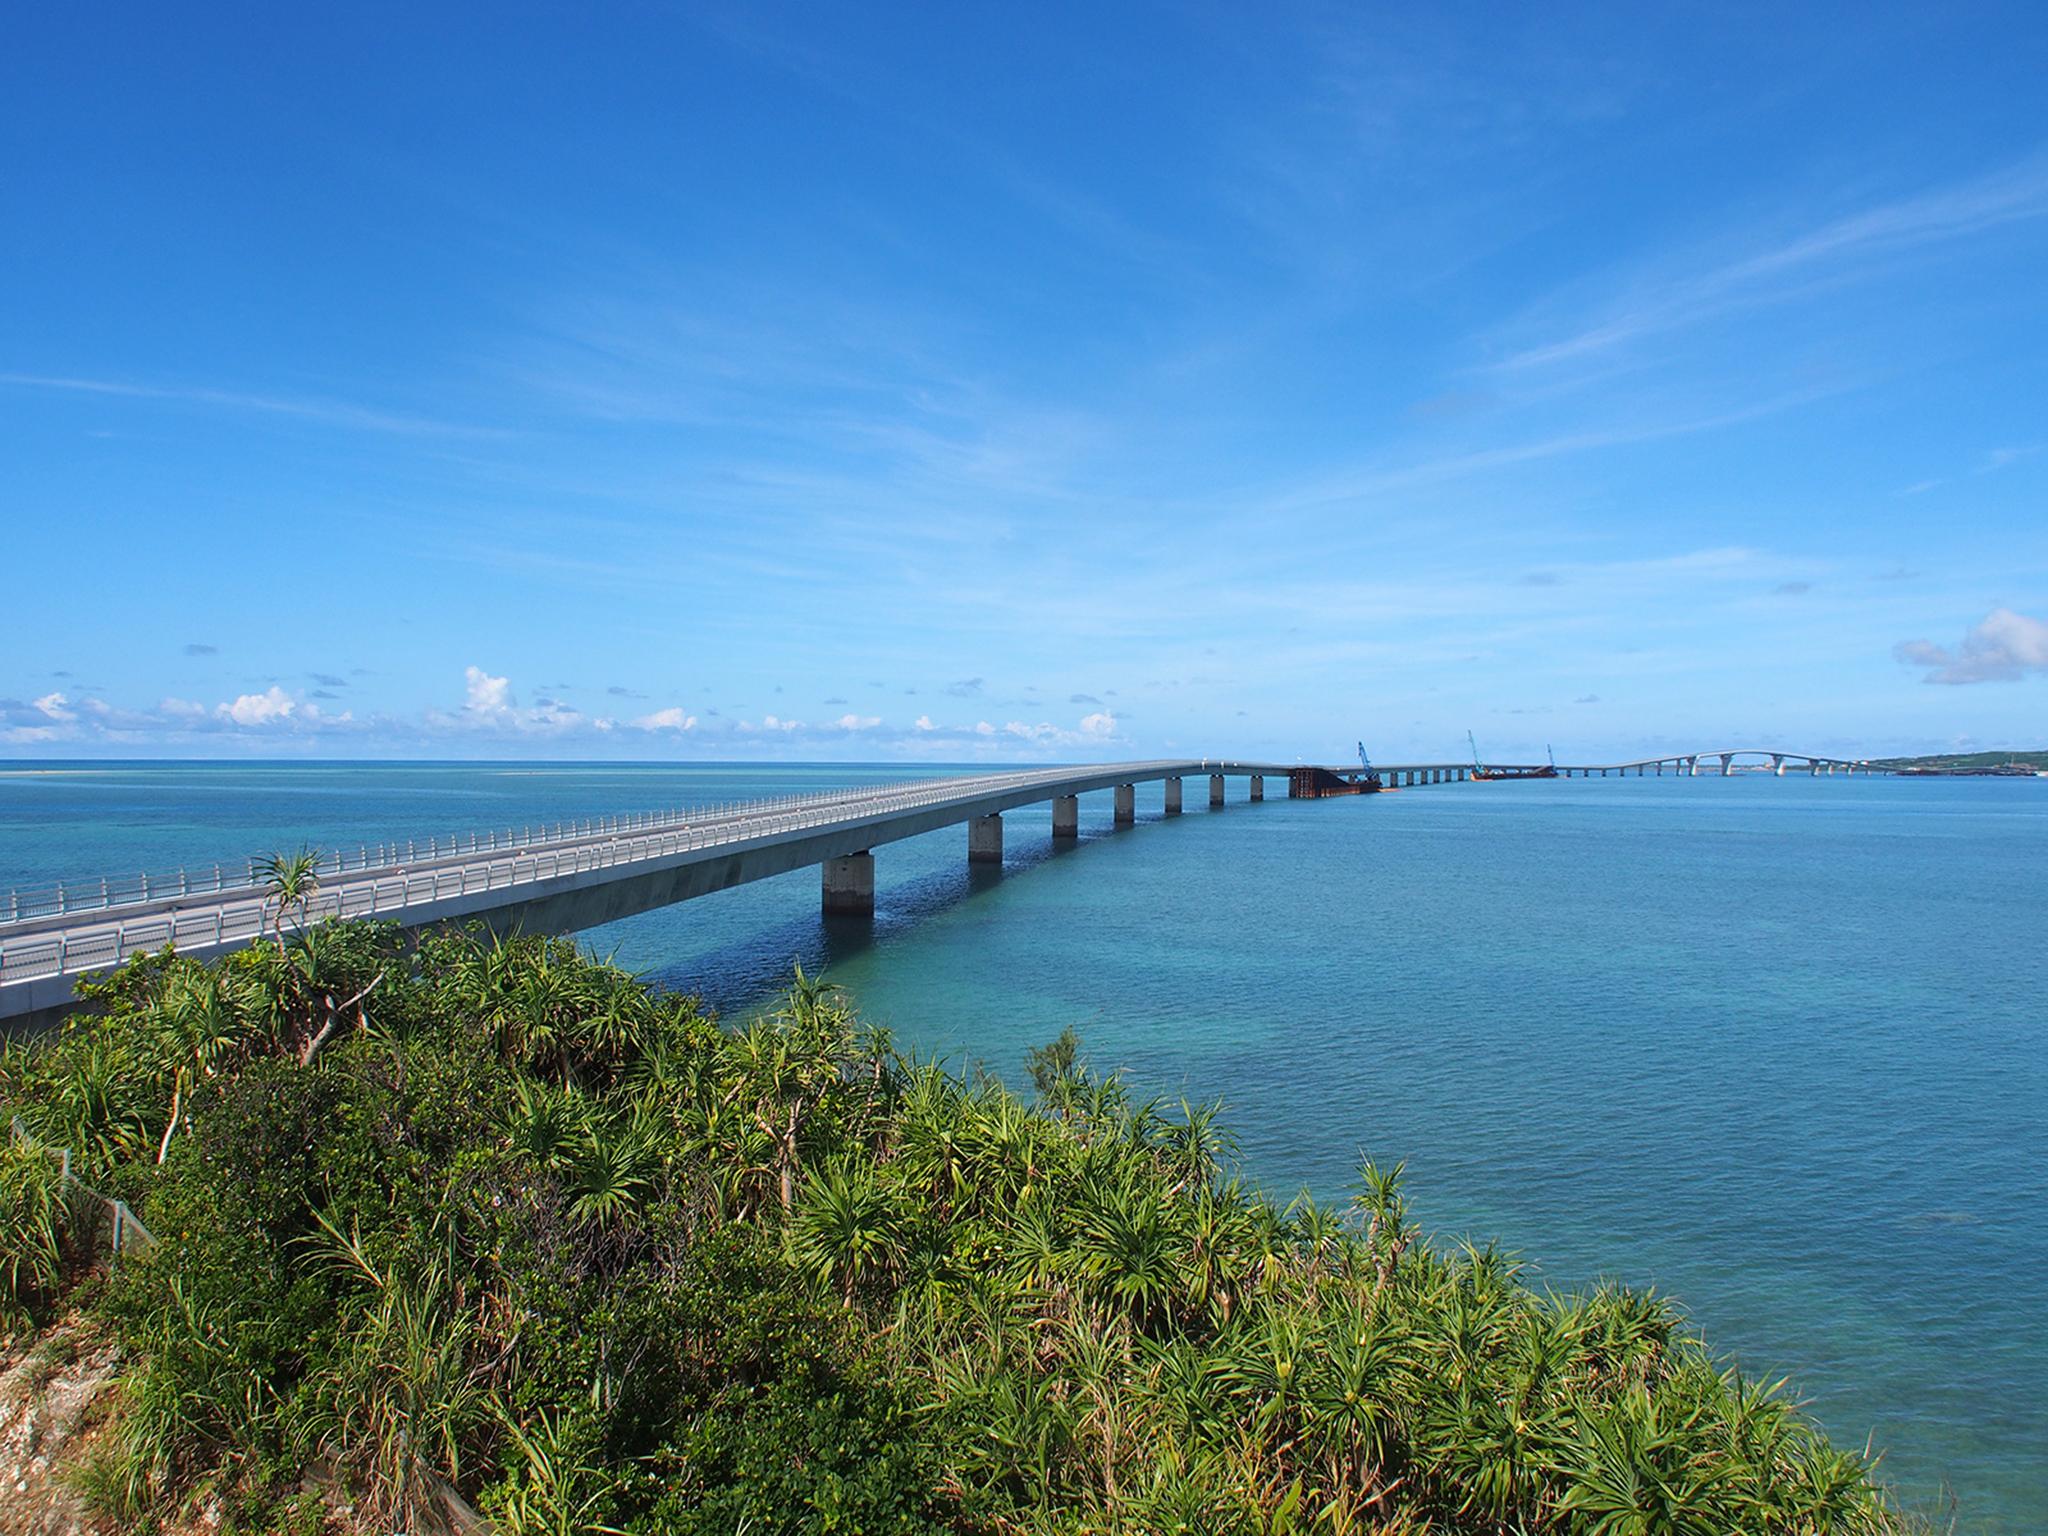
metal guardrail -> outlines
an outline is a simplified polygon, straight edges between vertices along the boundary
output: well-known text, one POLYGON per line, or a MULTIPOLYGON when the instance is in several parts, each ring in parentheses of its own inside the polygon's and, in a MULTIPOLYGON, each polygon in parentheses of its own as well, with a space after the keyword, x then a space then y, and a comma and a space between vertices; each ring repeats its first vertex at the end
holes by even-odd
MULTIPOLYGON (((570 820, 544 826, 357 845, 357 850, 320 850, 322 878, 412 864, 535 847, 574 839, 627 835, 747 814, 760 807, 826 804, 866 797, 893 786, 869 786, 750 801, 713 802, 672 810, 570 820)), ((262 887, 257 856, 251 855, 240 868, 230 864, 74 880, 32 890, 9 889, 0 908, 0 927, 35 919, 240 891, 255 893, 262 887)), ((918 786, 966 782, 960 778, 913 781, 918 786)))
POLYGON ((95 1210, 99 1219, 88 1239, 96 1245, 104 1242, 110 1262, 117 1261, 120 1254, 132 1248, 140 1252, 153 1245, 156 1240, 126 1202, 103 1195, 76 1177, 71 1170, 71 1149, 43 1142, 32 1134, 18 1114, 11 1117, 11 1134, 16 1142, 59 1161, 60 1184, 67 1198, 95 1210))
MULTIPOLYGON (((652 861, 702 849, 847 821, 847 809, 858 805, 861 816, 893 814, 957 799, 972 799, 994 787, 1022 787, 1074 778, 1071 767, 1023 774, 984 775, 738 803, 717 809, 706 820, 635 833, 590 833, 585 841, 416 872, 400 866, 378 866, 320 888, 303 908, 292 909, 295 927, 329 919, 389 916, 421 904, 544 881, 591 870, 652 861)), ((248 903, 212 903, 197 912, 169 911, 77 935, 28 936, 0 947, 0 984, 111 967, 130 956, 167 945, 202 949, 252 939, 269 930, 277 915, 270 901, 250 886, 248 903)))

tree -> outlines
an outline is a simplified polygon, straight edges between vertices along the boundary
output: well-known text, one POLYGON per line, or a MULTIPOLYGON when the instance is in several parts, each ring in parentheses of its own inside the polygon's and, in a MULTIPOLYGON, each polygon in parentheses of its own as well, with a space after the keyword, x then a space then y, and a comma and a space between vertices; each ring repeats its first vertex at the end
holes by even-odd
POLYGON ((319 850, 303 847, 294 854, 275 852, 256 862, 255 869, 268 906, 275 903, 272 925, 280 955, 285 952, 284 925, 287 913, 296 911, 302 923, 308 906, 318 889, 320 864, 323 856, 319 850))
POLYGON ((1026 1052, 1026 1065, 1032 1079, 1035 1091, 1043 1098, 1050 1098, 1079 1078, 1082 1071, 1080 1059, 1080 1039, 1070 1023, 1055 1039, 1047 1044, 1028 1048, 1026 1052))

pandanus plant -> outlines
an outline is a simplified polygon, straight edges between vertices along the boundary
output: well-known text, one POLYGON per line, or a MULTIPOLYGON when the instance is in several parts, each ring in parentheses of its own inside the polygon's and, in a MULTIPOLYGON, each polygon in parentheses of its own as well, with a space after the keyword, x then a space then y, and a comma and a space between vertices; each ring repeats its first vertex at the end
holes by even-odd
POLYGON ((323 856, 319 850, 303 846, 295 853, 275 852, 257 861, 255 871, 268 910, 279 954, 285 953, 285 923, 288 915, 296 913, 301 925, 319 884, 319 874, 323 856))

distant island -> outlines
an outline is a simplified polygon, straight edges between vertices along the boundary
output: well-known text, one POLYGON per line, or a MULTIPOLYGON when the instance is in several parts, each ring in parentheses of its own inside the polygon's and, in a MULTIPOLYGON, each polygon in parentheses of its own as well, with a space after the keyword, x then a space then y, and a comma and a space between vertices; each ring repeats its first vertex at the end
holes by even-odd
POLYGON ((1896 772, 1998 776, 2006 774, 2029 775, 2048 771, 2048 749, 2031 750, 2001 750, 1959 754, 1940 754, 1872 760, 1871 767, 1896 772))

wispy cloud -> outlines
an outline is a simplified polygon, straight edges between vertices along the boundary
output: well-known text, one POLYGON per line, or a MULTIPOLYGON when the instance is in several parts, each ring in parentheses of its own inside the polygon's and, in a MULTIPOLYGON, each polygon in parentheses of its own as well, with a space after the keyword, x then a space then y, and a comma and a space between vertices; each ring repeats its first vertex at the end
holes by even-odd
POLYGON ((467 426, 424 417, 387 412, 329 399, 262 394, 190 385, 162 385, 110 379, 0 372, 0 385, 24 389, 183 403, 299 419, 354 430, 391 434, 484 437, 504 435, 497 430, 467 426))
POLYGON ((1559 338, 1513 352, 1496 365, 1503 370, 1527 370, 1588 358, 1727 313, 1792 297, 1818 276, 1837 276, 1884 257, 1963 238, 2006 224, 2048 216, 2048 155, 2038 154, 1990 174, 1956 185, 1885 203, 1837 219, 1739 259, 1658 279, 1639 280, 1635 291, 1598 319, 1559 338))

